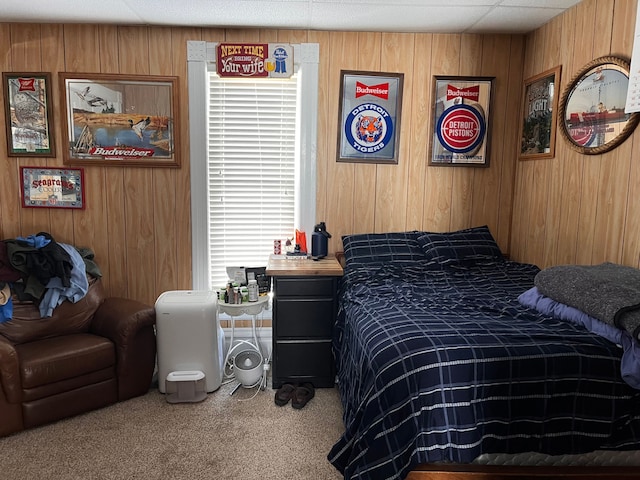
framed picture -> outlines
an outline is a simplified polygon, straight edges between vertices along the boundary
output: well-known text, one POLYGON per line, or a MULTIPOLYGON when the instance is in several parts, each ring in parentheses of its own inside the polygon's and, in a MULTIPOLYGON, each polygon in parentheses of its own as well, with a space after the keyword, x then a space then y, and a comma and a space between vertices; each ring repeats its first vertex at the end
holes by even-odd
POLYGON ((34 157, 55 157, 54 135, 53 133, 51 97, 50 92, 51 78, 49 73, 21 73, 3 72, 3 80, 5 111, 5 120, 8 149, 7 156, 34 157))
POLYGON ((552 158, 555 156, 555 140, 557 121, 557 113, 558 97, 557 88, 560 82, 561 65, 553 68, 528 79, 524 82, 521 117, 520 144, 519 158, 522 160, 552 158))
POLYGON ((61 104, 65 106, 64 118, 64 163, 71 165, 102 165, 150 167, 180 167, 178 130, 179 120, 177 116, 178 94, 177 77, 106 74, 84 74, 60 72, 59 76, 61 89, 61 104))
POLYGON ((398 164, 398 159, 403 81, 404 75, 400 73, 390 73, 350 71, 341 71, 337 158, 337 162, 352 162, 398 164))
POLYGON ((612 56, 604 56, 589 62, 569 81, 560 100, 559 113, 561 131, 571 148, 585 154, 601 154, 613 149, 619 145, 632 133, 640 119, 640 113, 624 113, 629 79, 629 64, 626 60, 612 56))
POLYGON ((23 207, 45 207, 52 208, 85 209, 84 183, 84 169, 69 169, 34 167, 21 167, 21 194, 23 207))
POLYGON ((489 128, 490 124, 492 95, 494 77, 435 76, 433 84, 433 120, 434 130, 431 140, 430 156, 428 164, 434 166, 462 166, 489 167, 489 128))

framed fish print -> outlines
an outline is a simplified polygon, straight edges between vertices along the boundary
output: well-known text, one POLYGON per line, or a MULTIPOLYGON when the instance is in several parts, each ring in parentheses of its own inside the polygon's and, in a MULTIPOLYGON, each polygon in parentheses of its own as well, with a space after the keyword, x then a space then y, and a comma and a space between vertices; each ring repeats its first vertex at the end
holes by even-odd
POLYGON ((55 157, 55 149, 52 118, 52 104, 50 92, 51 77, 49 73, 23 73, 3 72, 3 85, 5 109, 5 120, 7 140, 7 155, 18 157, 55 157))
POLYGON ((352 162, 398 164, 399 138, 402 101, 402 92, 404 75, 399 73, 364 72, 359 71, 341 71, 340 96, 338 130, 337 162, 352 162))
POLYGON ((178 82, 178 77, 135 75, 69 73, 61 72, 59 76, 61 91, 61 104, 65 106, 63 118, 65 144, 63 150, 65 164, 74 165, 135 166, 140 167, 180 167, 179 151, 178 82))
POLYGON ((563 93, 558 111, 561 132, 571 148, 583 154, 600 154, 616 148, 632 133, 640 119, 640 113, 626 113, 625 108, 629 79, 629 63, 624 59, 612 56, 603 56, 595 59, 584 66, 568 83, 563 93))

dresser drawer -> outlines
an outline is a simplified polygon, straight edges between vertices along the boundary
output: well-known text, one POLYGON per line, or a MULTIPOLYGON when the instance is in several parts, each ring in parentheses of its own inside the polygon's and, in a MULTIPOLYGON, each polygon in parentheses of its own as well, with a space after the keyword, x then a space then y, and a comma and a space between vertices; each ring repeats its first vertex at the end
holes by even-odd
POLYGON ((288 278, 275 278, 275 292, 276 296, 287 296, 308 297, 312 296, 317 297, 323 296, 334 297, 336 290, 336 281, 335 277, 290 277, 288 278))
POLYGON ((333 325, 335 318, 335 303, 333 298, 321 299, 284 298, 276 297, 275 302, 275 338, 309 337, 314 338, 331 338, 333 325))
POLYGON ((278 342, 275 347, 275 359, 274 357, 275 376, 288 378, 297 377, 321 377, 330 379, 332 382, 334 374, 330 340, 323 342, 278 342))

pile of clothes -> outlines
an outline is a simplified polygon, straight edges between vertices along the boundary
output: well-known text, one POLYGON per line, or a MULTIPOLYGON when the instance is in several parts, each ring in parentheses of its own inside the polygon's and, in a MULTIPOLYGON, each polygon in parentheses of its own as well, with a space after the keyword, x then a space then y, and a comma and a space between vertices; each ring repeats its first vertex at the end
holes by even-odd
POLYGON ((94 260, 94 254, 89 248, 77 248, 69 244, 59 243, 47 232, 41 232, 37 234, 0 241, 0 323, 11 319, 13 314, 12 298, 14 294, 19 301, 31 301, 38 304, 41 318, 50 317, 56 307, 66 300, 76 303, 86 295, 89 287, 88 274, 97 278, 103 276, 94 260))

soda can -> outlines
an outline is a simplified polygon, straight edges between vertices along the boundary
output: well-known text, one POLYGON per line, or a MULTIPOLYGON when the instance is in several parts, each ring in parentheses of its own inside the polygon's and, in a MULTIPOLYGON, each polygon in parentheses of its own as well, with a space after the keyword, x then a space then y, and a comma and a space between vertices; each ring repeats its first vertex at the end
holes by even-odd
POLYGON ((281 254, 282 250, 282 241, 279 239, 275 240, 274 241, 274 254, 281 254))

